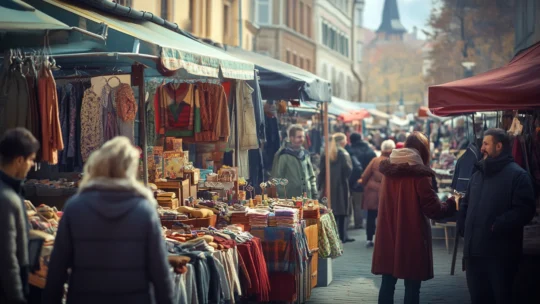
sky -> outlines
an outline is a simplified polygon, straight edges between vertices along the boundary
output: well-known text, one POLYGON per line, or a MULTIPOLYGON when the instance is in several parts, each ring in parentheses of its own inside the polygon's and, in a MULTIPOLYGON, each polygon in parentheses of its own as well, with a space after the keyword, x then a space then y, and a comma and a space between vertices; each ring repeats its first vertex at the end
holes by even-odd
MULTIPOLYGON (((425 35, 421 31, 421 29, 427 29, 426 24, 430 16, 433 0, 397 0, 400 14, 401 22, 410 33, 415 25, 418 28, 419 38, 425 39, 425 35)), ((375 30, 379 27, 381 20, 383 8, 385 0, 365 0, 364 17, 364 27, 375 30)))

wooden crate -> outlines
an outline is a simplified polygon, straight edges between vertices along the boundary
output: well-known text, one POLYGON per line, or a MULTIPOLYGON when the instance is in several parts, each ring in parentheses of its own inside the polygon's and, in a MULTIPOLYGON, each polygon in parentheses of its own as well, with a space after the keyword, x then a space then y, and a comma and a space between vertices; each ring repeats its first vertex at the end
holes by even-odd
POLYGON ((155 185, 160 189, 166 191, 175 193, 179 201, 179 205, 183 206, 185 199, 189 198, 190 194, 190 180, 185 179, 183 180, 172 180, 165 182, 156 182, 155 185))

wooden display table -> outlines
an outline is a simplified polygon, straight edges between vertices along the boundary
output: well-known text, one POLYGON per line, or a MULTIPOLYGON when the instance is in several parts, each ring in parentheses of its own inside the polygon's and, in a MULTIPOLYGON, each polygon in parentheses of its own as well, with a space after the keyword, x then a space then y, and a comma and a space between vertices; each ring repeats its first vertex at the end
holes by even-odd
POLYGON ((184 207, 184 201, 190 197, 190 179, 185 179, 183 180, 171 180, 164 182, 154 182, 158 189, 170 192, 174 192, 179 200, 179 205, 184 207))

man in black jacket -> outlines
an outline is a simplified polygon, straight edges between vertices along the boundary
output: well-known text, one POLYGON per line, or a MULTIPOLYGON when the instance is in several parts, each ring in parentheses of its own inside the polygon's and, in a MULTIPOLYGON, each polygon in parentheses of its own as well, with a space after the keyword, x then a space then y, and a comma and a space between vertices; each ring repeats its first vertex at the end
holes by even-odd
MULTIPOLYGON (((360 167, 356 165, 361 165, 362 168, 367 168, 372 159, 376 157, 375 152, 371 149, 367 143, 362 140, 362 136, 358 133, 352 133, 350 136, 351 145, 347 149, 355 166, 355 171, 360 167)), ((358 183, 358 174, 352 173, 349 182, 352 204, 354 211, 354 225, 355 229, 362 229, 363 227, 362 207, 363 193, 363 186, 358 183)), ((360 172, 361 177, 362 172, 360 172)))
POLYGON ((18 128, 16 129, 8 130, 0 140, 0 270, 0 303, 26 303, 28 292, 28 268, 29 264, 28 249, 28 222, 23 198, 21 197, 22 181, 34 164, 36 153, 40 147, 39 143, 28 130, 18 128))
POLYGON ((477 170, 470 180, 466 194, 462 200, 459 212, 458 227, 461 234, 465 238, 464 247, 464 265, 471 299, 473 304, 482 303, 512 303, 512 287, 522 252, 523 234, 523 227, 531 221, 535 212, 535 198, 532 183, 528 173, 515 163, 511 154, 509 137, 503 129, 490 129, 485 132, 481 151, 485 158, 475 165, 477 170))

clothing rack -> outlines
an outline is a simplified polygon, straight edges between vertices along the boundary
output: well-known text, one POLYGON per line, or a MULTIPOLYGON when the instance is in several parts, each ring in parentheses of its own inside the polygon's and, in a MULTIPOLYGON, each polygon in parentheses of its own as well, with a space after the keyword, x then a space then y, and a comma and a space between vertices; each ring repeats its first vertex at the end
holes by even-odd
POLYGON ((171 78, 169 78, 165 77, 161 78, 154 77, 145 81, 149 82, 164 83, 172 83, 170 82, 179 83, 189 83, 194 84, 199 83, 220 84, 222 83, 221 79, 196 79, 198 78, 191 79, 171 78))

